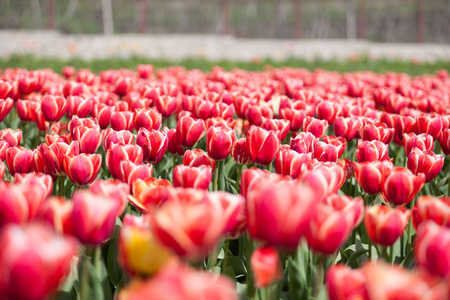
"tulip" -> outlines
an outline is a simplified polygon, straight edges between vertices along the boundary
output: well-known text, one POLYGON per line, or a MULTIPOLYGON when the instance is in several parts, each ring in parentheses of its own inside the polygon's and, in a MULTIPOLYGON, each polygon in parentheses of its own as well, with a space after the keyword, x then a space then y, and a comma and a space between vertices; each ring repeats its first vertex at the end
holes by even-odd
POLYGON ((280 150, 275 158, 275 170, 277 174, 284 175, 289 175, 295 179, 301 175, 302 165, 310 161, 311 159, 311 154, 299 153, 293 150, 290 150, 288 146, 281 146, 280 150))
POLYGON ((166 130, 169 141, 168 144, 168 149, 167 147, 168 152, 172 154, 173 155, 183 155, 184 151, 184 148, 179 144, 176 132, 176 129, 173 128, 169 130, 164 129, 166 130))
POLYGON ((261 127, 269 131, 270 130, 280 133, 279 137, 282 142, 287 136, 289 132, 290 127, 290 123, 288 120, 284 120, 280 119, 281 120, 273 119, 266 119, 263 123, 261 127))
POLYGON ((386 203, 394 205, 401 205, 409 203, 415 196, 424 185, 426 177, 425 174, 420 173, 416 175, 406 168, 400 167, 396 167, 392 169, 387 169, 383 175, 382 184, 381 183, 382 193, 382 200, 386 203))
POLYGON ((145 128, 141 128, 138 133, 136 139, 136 145, 138 145, 142 148, 143 152, 144 161, 156 164, 162 159, 168 147, 169 140, 167 136, 166 132, 159 130, 153 130, 149 131, 145 128))
POLYGON ((215 103, 212 110, 212 116, 215 117, 219 117, 225 119, 233 118, 235 112, 235 108, 234 105, 229 105, 223 102, 217 102, 219 103, 215 103))
POLYGON ((121 96, 125 96, 128 93, 133 90, 133 83, 132 78, 128 77, 120 77, 115 80, 114 87, 114 91, 117 95, 121 96))
POLYGON ((116 217, 122 213, 120 204, 113 199, 97 195, 85 190, 76 190, 72 198, 73 206, 71 219, 73 223, 77 225, 74 228, 74 235, 79 239, 81 243, 94 246, 99 245, 107 239, 113 233, 116 217))
POLYGON ((316 139, 317 141, 317 139, 312 133, 306 132, 302 132, 294 138, 290 140, 290 148, 295 151, 299 153, 311 153, 313 150, 313 144, 316 139))
POLYGON ((45 120, 50 122, 59 121, 66 112, 67 108, 67 102, 65 98, 59 96, 55 97, 50 95, 47 95, 42 98, 41 106, 41 110, 44 116, 45 120))
POLYGON ((12 147, 6 150, 6 160, 9 172, 13 177, 15 173, 29 173, 34 171, 33 164, 33 152, 24 148, 25 147, 18 146, 16 147, 12 147))
POLYGON ((376 161, 374 162, 354 163, 354 171, 356 180, 364 191, 368 194, 376 195, 381 192, 382 188, 382 183, 383 175, 386 170, 393 167, 392 163, 376 161))
POLYGON ((445 155, 450 155, 450 129, 444 129, 439 136, 439 142, 442 150, 445 155))
POLYGON ((167 247, 171 249, 178 255, 189 260, 197 261, 204 258, 212 248, 216 245, 220 238, 224 233, 226 221, 221 214, 222 210, 216 209, 211 202, 207 201, 201 202, 176 201, 170 200, 160 206, 160 208, 155 212, 153 222, 154 232, 158 239, 167 247))
POLYGON ((190 148, 198 141, 202 138, 205 132, 205 124, 203 120, 195 120, 189 116, 185 116, 180 118, 177 124, 176 133, 179 144, 185 147, 190 148))
POLYGON ((3 162, 6 158, 6 152, 9 147, 9 143, 8 142, 4 140, 0 140, 0 161, 2 161, 3 162))
POLYGON ((40 211, 40 215, 43 221, 47 222, 49 224, 54 228, 57 233, 64 234, 73 235, 74 229, 74 225, 71 217, 73 206, 73 202, 60 197, 51 197, 44 203, 40 211))
POLYGON ((94 106, 94 108, 92 114, 98 121, 98 123, 101 129, 103 129, 107 128, 110 124, 111 116, 115 109, 113 106, 108 106, 105 104, 101 104, 94 106))
POLYGON ((24 174, 16 173, 14 177, 14 182, 16 186, 20 184, 25 187, 33 186, 38 185, 39 189, 43 191, 42 193, 37 191, 34 195, 34 197, 29 197, 34 199, 41 197, 43 198, 42 201, 46 198, 50 197, 53 190, 53 181, 51 176, 41 173, 32 173, 24 174))
POLYGON ((252 126, 248 132, 247 137, 247 143, 248 151, 254 163, 262 165, 268 165, 272 162, 276 155, 278 151, 280 145, 280 141, 275 132, 266 130, 260 127, 252 126))
POLYGON ((167 180, 150 177, 144 180, 137 178, 132 185, 132 189, 134 197, 130 195, 129 200, 137 209, 143 213, 149 213, 152 209, 162 203, 162 195, 165 190, 173 185, 167 180))
POLYGON ((127 206, 128 202, 127 197, 128 199, 130 189, 128 185, 117 180, 107 179, 109 180, 99 180, 101 179, 95 181, 92 185, 89 186, 88 190, 94 194, 102 196, 113 200, 118 203, 119 208, 118 212, 119 214, 125 210, 127 206))
POLYGON ((434 146, 434 141, 432 136, 427 134, 423 134, 417 135, 414 133, 405 134, 407 133, 403 134, 403 147, 405 151, 406 156, 408 156, 415 147, 423 151, 432 151, 434 146))
POLYGON ((307 184, 311 187, 318 193, 326 196, 337 193, 344 183, 345 179, 345 172, 342 166, 336 163, 328 162, 325 163, 312 161, 302 166, 302 175, 298 179, 302 182, 307 184))
POLYGON ((268 171, 257 168, 251 168, 243 170, 241 177, 240 184, 240 194, 245 197, 246 197, 249 188, 252 183, 257 181, 262 177, 266 175, 271 174, 268 171))
POLYGON ((437 224, 444 227, 450 227, 450 197, 442 197, 438 198, 431 196, 426 196, 420 196, 417 200, 417 205, 413 208, 412 212, 412 216, 413 224, 416 230, 418 229, 420 224, 429 220, 433 221, 437 224))
POLYGON ((0 80, 0 99, 6 99, 10 93, 13 89, 13 84, 12 84, 9 82, 4 80, 0 80))
MULTIPOLYGON (((68 151, 70 147, 68 144, 61 142, 57 142, 47 146, 46 144, 42 144, 38 147, 38 151, 42 154, 46 165, 50 173, 56 176, 62 176, 65 174, 64 165, 64 158, 68 151)), ((74 151, 73 155, 79 155, 79 147, 74 145, 78 143, 76 141, 71 149, 74 151)))
POLYGON ((94 99, 90 98, 85 99, 81 97, 77 96, 68 96, 66 100, 67 100, 67 116, 70 120, 74 114, 81 118, 84 118, 91 114, 92 110, 94 106, 94 99))
POLYGON ((73 116, 71 120, 68 124, 68 130, 71 135, 72 139, 75 141, 79 140, 86 131, 93 128, 95 129, 99 129, 99 126, 96 119, 88 118, 83 119, 76 117, 78 116, 73 116))
POLYGON ((146 215, 138 217, 130 214, 126 214, 123 220, 123 224, 120 230, 118 244, 118 258, 120 263, 129 273, 147 276, 155 274, 165 266, 174 255, 157 240, 152 232, 151 219, 151 215, 146 215))
POLYGON ((392 246, 398 238, 403 235, 410 218, 410 211, 403 206, 399 206, 395 208, 380 204, 377 204, 370 207, 367 207, 364 219, 364 224, 367 232, 371 240, 376 244, 384 246, 392 246))
POLYGON ((3 181, 5 173, 6 170, 5 165, 3 162, 3 161, 0 160, 0 181, 3 181))
POLYGON ((217 192, 211 192, 207 194, 207 200, 219 211, 225 223, 224 232, 226 234, 231 234, 237 232, 243 224, 241 223, 245 223, 245 214, 244 210, 245 200, 241 195, 235 195, 225 192, 219 191, 217 192))
POLYGON ((12 108, 14 103, 13 99, 9 98, 5 99, 6 98, 0 98, 0 121, 1 123, 10 112, 12 108))
POLYGON ((407 168, 414 174, 417 175, 422 172, 426 177, 425 182, 427 183, 434 179, 442 169, 444 164, 444 156, 435 154, 431 151, 427 150, 423 151, 418 148, 413 148, 413 149, 408 156, 407 168))
POLYGON ((400 116, 396 119, 395 124, 395 133, 394 140, 396 143, 401 145, 403 142, 403 134, 407 134, 411 132, 416 122, 414 118, 409 116, 400 116))
POLYGON ((228 127, 213 127, 208 128, 206 135, 206 146, 208 154, 211 158, 215 160, 222 160, 226 159, 231 152, 234 144, 237 138, 234 130, 228 127))
POLYGON ((181 165, 177 165, 173 171, 173 183, 175 187, 194 188, 207 190, 211 181, 212 177, 212 169, 208 166, 192 167, 181 165))
POLYGON ((65 135, 60 135, 56 133, 51 133, 53 134, 46 134, 45 137, 45 143, 49 146, 54 143, 60 142, 68 144, 72 143, 71 142, 71 137, 69 133, 63 134, 65 135))
POLYGON ((133 123, 136 130, 138 132, 140 128, 144 128, 148 130, 159 130, 162 122, 162 118, 161 114, 156 111, 157 110, 146 108, 148 109, 138 109, 134 111, 133 116, 133 123))
POLYGON ((418 133, 424 133, 428 134, 432 136, 434 140, 438 139, 443 129, 443 120, 441 116, 439 115, 426 115, 422 114, 416 118, 417 129, 418 133))
POLYGON ((111 128, 107 128, 109 129, 102 130, 101 134, 102 140, 102 146, 105 152, 107 152, 111 147, 111 146, 115 144, 126 145, 132 144, 133 142, 134 135, 129 131, 125 130, 120 131, 116 131, 111 128))
POLYGON ((56 290, 65 277, 69 274, 73 256, 78 254, 79 246, 74 238, 66 236, 58 235, 50 228, 41 224, 35 223, 24 227, 20 227, 16 225, 10 225, 4 228, 0 234, 0 275, 0 294, 7 299, 22 299, 37 300, 49 298, 56 290))
POLYGON ((357 136, 359 132, 358 133, 360 126, 361 128, 361 123, 360 119, 355 117, 351 117, 345 118, 341 116, 337 117, 333 125, 334 133, 335 131, 336 136, 342 137, 348 140, 351 140, 357 136))
POLYGON ((211 118, 212 116, 214 104, 211 102, 200 98, 196 98, 195 103, 193 110, 193 115, 197 118, 205 120, 211 118))
POLYGON ((199 167, 203 165, 211 167, 212 171, 214 171, 216 163, 214 159, 213 159, 204 151, 200 149, 195 149, 191 150, 186 150, 186 151, 183 156, 183 165, 191 167, 199 167))
POLYGON ((32 120, 36 125, 40 132, 41 131, 47 131, 48 127, 49 127, 49 123, 47 122, 46 121, 44 117, 40 107, 37 107, 31 112, 32 116, 32 120))
POLYGON ((155 99, 155 105, 159 113, 161 113, 163 117, 167 118, 169 117, 175 112, 179 105, 179 98, 166 95, 161 95, 163 96, 157 96, 155 99))
POLYGON ((418 266, 424 267, 426 269, 431 273, 445 278, 450 272, 450 254, 448 250, 450 246, 450 229, 448 228, 442 227, 433 222, 429 221, 424 223, 418 228, 415 249, 415 256, 418 266))
POLYGON ((1 130, 0 131, 0 139, 7 141, 9 145, 9 147, 14 147, 19 146, 22 138, 22 130, 20 129, 15 130, 8 128, 7 129, 1 130))
POLYGON ((124 145, 116 144, 111 146, 106 155, 106 163, 109 170, 113 178, 118 179, 122 178, 121 168, 120 163, 126 160, 130 161, 135 164, 141 164, 143 160, 143 153, 142 148, 137 145, 124 145))
POLYGON ((248 231, 252 238, 262 241, 271 246, 277 246, 285 248, 295 248, 308 229, 308 225, 311 219, 315 214, 318 205, 323 196, 317 193, 307 185, 291 181, 273 182, 272 179, 266 177, 254 181, 249 187, 246 197, 246 210, 248 231))
POLYGON ((326 274, 325 279, 326 285, 327 283, 328 296, 330 300, 343 300, 352 299, 369 300, 366 287, 366 278, 360 270, 356 269, 352 269, 346 265, 342 265, 334 265, 329 268, 326 274))
POLYGON ((246 138, 241 138, 236 141, 234 145, 232 150, 231 155, 234 161, 239 165, 247 165, 252 163, 252 160, 250 155, 248 151, 247 140, 246 138))
POLYGON ((375 140, 369 141, 358 140, 356 152, 356 158, 359 163, 368 162, 380 161, 384 161, 389 160, 388 153, 388 145, 380 141, 375 140))
POLYGON ((271 108, 266 106, 252 105, 246 111, 246 118, 250 123, 252 125, 258 126, 262 126, 262 125, 266 119, 272 119, 273 117, 273 112, 271 108))
POLYGON ((312 133, 316 138, 318 138, 322 137, 325 133, 328 127, 328 122, 325 120, 320 120, 309 116, 304 119, 303 126, 303 130, 306 132, 312 133))
POLYGON ((66 173, 71 181, 75 184, 79 186, 83 186, 91 184, 97 176, 101 168, 102 162, 102 156, 99 154, 83 154, 75 155, 69 154, 65 156, 64 161, 64 168, 66 173))
POLYGON ((143 298, 156 300, 175 299, 219 300, 238 300, 239 298, 232 282, 230 279, 222 275, 216 276, 208 272, 198 271, 189 267, 178 264, 167 266, 156 275, 147 281, 131 283, 119 293, 118 300, 131 300, 143 298))
POLYGON ((360 135, 363 141, 370 141, 377 140, 382 142, 386 144, 388 144, 392 141, 394 133, 394 129, 392 128, 387 128, 386 124, 384 123, 366 123, 361 127, 360 131, 360 135))
POLYGON ((342 109, 341 105, 335 102, 326 101, 322 101, 316 105, 316 110, 318 118, 318 119, 323 120, 327 120, 328 124, 332 124, 335 122, 336 118, 342 114, 342 109))
POLYGON ((12 186, 0 180, 0 228, 6 224, 11 223, 18 224, 26 222, 29 218, 29 209, 27 200, 22 190, 19 186, 12 186))
POLYGON ((134 182, 138 179, 146 179, 151 177, 153 172, 153 166, 144 164, 138 165, 134 164, 134 163, 127 160, 125 160, 120 162, 120 172, 121 176, 117 179, 119 179, 123 182, 128 184, 130 188, 132 187, 134 182))
POLYGON ((132 112, 126 111, 116 111, 112 112, 111 117, 110 124, 111 122, 111 128, 117 131, 126 130, 132 131, 133 127, 133 116, 132 112))
POLYGON ((279 256, 277 250, 271 247, 266 247, 264 248, 259 248, 252 253, 251 260, 251 266, 255 279, 255 286, 258 288, 270 287, 269 286, 283 278, 283 272, 279 256))
POLYGON ((337 162, 338 158, 343 154, 344 146, 340 145, 329 144, 325 142, 317 140, 316 139, 313 143, 313 149, 312 154, 313 158, 317 159, 317 160, 325 162, 328 161, 333 162, 337 162))
POLYGON ((279 115, 280 113, 280 118, 290 121, 290 130, 294 132, 298 131, 303 127, 304 119, 309 116, 313 117, 314 113, 314 107, 305 104, 303 108, 290 108, 288 107, 280 108, 279 115))

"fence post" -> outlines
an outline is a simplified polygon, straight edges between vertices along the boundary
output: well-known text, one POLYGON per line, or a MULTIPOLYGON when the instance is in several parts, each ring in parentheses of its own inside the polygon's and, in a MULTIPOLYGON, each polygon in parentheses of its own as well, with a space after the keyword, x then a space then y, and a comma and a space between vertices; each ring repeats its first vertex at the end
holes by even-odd
POLYGON ((424 41, 424 5, 423 0, 418 0, 417 3, 417 42, 419 43, 423 43, 424 41))
POLYGON ((139 3, 139 32, 143 34, 148 32, 148 0, 140 0, 139 3))
POLYGON ((302 0, 292 0, 294 1, 293 6, 294 4, 294 35, 295 39, 301 39, 302 37, 302 0))
POLYGON ((48 0, 47 13, 47 29, 52 30, 56 29, 55 28, 54 23, 54 0, 48 0))
POLYGON ((367 0, 360 0, 359 3, 359 8, 358 12, 359 18, 358 22, 359 32, 359 38, 362 39, 366 39, 367 37, 367 0))

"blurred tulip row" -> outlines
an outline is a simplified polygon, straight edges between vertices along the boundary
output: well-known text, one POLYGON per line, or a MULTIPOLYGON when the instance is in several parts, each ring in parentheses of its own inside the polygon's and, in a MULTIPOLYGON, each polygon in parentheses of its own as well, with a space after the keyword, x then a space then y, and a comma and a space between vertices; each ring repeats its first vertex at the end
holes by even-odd
POLYGON ((15 300, 109 299, 130 300, 153 299, 193 299, 197 300, 272 299, 450 299, 450 131, 450 77, 446 71, 415 77, 404 74, 347 73, 285 68, 254 72, 235 70, 229 72, 217 67, 206 73, 177 67, 156 70, 150 65, 140 65, 134 70, 108 70, 96 75, 89 70, 64 67, 61 75, 49 70, 5 69, 0 75, 0 299, 15 300))

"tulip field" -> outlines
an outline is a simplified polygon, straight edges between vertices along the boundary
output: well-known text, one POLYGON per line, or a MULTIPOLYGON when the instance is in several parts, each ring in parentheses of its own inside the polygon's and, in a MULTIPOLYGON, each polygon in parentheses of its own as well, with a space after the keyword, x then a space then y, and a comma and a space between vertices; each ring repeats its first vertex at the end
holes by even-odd
POLYGON ((449 73, 443 69, 432 75, 409 76, 404 73, 376 73, 369 71, 346 73, 296 68, 267 68, 263 71, 226 70, 217 66, 205 71, 178 66, 157 69, 149 64, 142 64, 133 69, 113 69, 101 71, 65 66, 61 73, 46 69, 4 68, 0 74, 0 278, 0 300, 110 300, 144 300, 331 299, 375 300, 404 299, 450 300, 450 83, 449 73))

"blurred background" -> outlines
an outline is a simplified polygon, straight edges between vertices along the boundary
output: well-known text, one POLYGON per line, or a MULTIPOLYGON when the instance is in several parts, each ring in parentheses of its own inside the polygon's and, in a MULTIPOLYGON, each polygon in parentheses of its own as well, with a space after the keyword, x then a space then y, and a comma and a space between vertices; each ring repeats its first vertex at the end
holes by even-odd
POLYGON ((0 29, 50 29, 69 34, 103 34, 136 33, 163 34, 225 34, 240 38, 295 39, 366 39, 377 42, 424 43, 450 43, 450 0, 444 0, 256 0, 29 0, 1 0, 0 5, 0 29))

